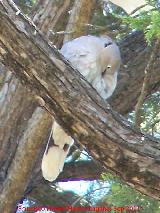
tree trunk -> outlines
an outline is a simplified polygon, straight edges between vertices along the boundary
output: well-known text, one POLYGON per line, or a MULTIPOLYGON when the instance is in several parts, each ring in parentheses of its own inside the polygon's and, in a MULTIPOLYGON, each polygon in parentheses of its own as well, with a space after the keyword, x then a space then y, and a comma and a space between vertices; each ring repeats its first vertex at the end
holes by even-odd
POLYGON ((143 193, 151 196, 160 200, 160 166, 159 162, 160 148, 160 143, 154 139, 148 137, 131 127, 124 118, 120 117, 117 113, 113 112, 108 104, 102 100, 93 88, 87 83, 85 79, 66 62, 56 49, 48 44, 34 27, 21 14, 17 16, 16 14, 11 12, 8 7, 1 2, 0 18, 1 20, 0 27, 1 41, 0 56, 3 64, 16 73, 24 84, 34 91, 36 95, 43 99, 45 109, 51 113, 55 117, 58 122, 66 131, 70 135, 75 139, 85 145, 93 157, 101 163, 106 168, 123 179, 127 183, 143 193))
POLYGON ((93 14, 93 10, 95 6, 96 0, 75 0, 71 13, 66 29, 66 34, 64 38, 64 42, 66 42, 74 38, 76 38, 86 34, 88 29, 87 24, 89 24, 92 16, 93 14))
POLYGON ((18 147, 16 151, 16 155, 10 168, 8 172, 8 176, 3 185, 3 187, 0 198, 0 212, 7 213, 12 212, 16 208, 15 203, 17 203, 17 197, 20 198, 24 192, 24 189, 26 189, 27 184, 29 180, 32 170, 37 158, 44 140, 45 141, 46 140, 46 136, 49 132, 51 123, 48 122, 50 116, 43 110, 39 108, 37 108, 33 115, 28 121, 25 132, 22 136, 18 141, 18 147), (11 194, 13 196, 9 199, 5 199, 10 197, 11 194), (45 128, 45 133, 44 131, 45 128))

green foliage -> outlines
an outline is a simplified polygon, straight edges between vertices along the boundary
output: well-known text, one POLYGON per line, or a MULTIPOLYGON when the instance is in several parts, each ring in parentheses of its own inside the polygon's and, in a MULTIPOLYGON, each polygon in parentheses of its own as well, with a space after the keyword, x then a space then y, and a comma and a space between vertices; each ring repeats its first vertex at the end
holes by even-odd
POLYGON ((105 180, 103 181, 110 183, 110 190, 108 190, 104 196, 99 199, 96 203, 97 206, 108 206, 112 208, 112 209, 111 213, 120 212, 125 212, 123 213, 131 212, 131 210, 129 211, 125 210, 130 206, 137 206, 139 210, 140 211, 134 211, 132 212, 149 213, 160 213, 160 202, 158 202, 152 198, 149 197, 138 192, 132 188, 127 185, 123 183, 117 178, 115 177, 111 174, 103 174, 103 176, 105 180))
POLYGON ((160 138, 160 92, 158 92, 156 93, 151 95, 145 102, 142 109, 143 110, 143 114, 144 120, 142 124, 141 125, 142 130, 155 136, 160 138))
MULTIPOLYGON (((110 193, 105 198, 108 204, 114 206, 119 207, 136 206, 140 207, 140 212, 143 213, 156 213, 160 212, 160 203, 159 203, 151 198, 148 197, 139 193, 133 189, 127 186, 120 183, 115 182, 112 185, 110 193)), ((128 212, 124 210, 123 212, 128 212)))
POLYGON ((101 174, 101 178, 102 178, 105 183, 106 181, 111 184, 115 182, 120 183, 121 183, 121 180, 116 176, 108 172, 109 173, 103 173, 101 174))
POLYGON ((122 18, 124 24, 126 24, 133 30, 137 29, 139 30, 143 30, 146 39, 149 44, 150 44, 153 39, 158 38, 159 40, 160 36, 160 10, 159 10, 157 1, 153 0, 149 0, 148 3, 149 4, 153 6, 153 7, 154 8, 149 11, 143 11, 138 13, 138 15, 132 16, 126 16, 122 18))
MULTIPOLYGON (((140 210, 136 212, 147 213, 160 213, 160 202, 158 202, 152 198, 149 197, 142 194, 138 192, 132 188, 121 182, 119 178, 116 177, 109 173, 103 173, 102 176, 103 180, 109 182, 111 187, 107 194, 100 200, 96 203, 98 204, 102 204, 104 207, 104 204, 109 205, 107 206, 113 207, 112 210, 115 207, 126 207, 127 209, 127 206, 138 206, 140 210)), ((128 211, 124 209, 121 209, 122 210, 121 212, 127 213, 126 212, 128 211)), ((117 212, 118 210, 117 208, 117 211, 115 210, 112 211, 112 213, 117 212)), ((119 209, 119 213, 120 211, 120 209, 119 209)))
MULTIPOLYGON (((143 121, 141 125, 141 130, 158 138, 160 138, 160 92, 156 92, 148 97, 145 101, 142 108, 141 109, 141 114, 143 117, 143 121)), ((134 123, 135 114, 134 112, 130 112, 128 116, 128 120, 133 123, 134 123)))

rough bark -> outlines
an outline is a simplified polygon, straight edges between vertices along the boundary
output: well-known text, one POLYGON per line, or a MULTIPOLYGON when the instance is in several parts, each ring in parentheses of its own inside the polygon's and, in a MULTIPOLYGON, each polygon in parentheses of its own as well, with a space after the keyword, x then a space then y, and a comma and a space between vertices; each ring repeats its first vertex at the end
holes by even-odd
POLYGON ((33 98, 32 94, 26 96, 27 92, 27 89, 19 83, 18 79, 17 79, 9 72, 7 72, 6 75, 5 82, 0 92, 1 99, 0 106, 0 116, 1 120, 0 133, 0 169, 1 167, 0 177, 1 183, 5 179, 8 169, 15 154, 18 144, 17 142, 25 130, 27 122, 27 121, 32 115, 34 111, 35 107, 39 106, 33 98), (21 107, 19 106, 21 103, 21 107))
MULTIPOLYGON (((122 114, 123 115, 125 115, 132 110, 133 110, 141 91, 145 74, 144 71, 150 57, 151 52, 151 48, 148 47, 146 42, 145 42, 143 33, 137 31, 131 35, 128 36, 120 43, 122 58, 123 65, 120 71, 119 75, 118 84, 116 89, 113 95, 110 99, 109 101, 112 107, 122 114)), ((160 62, 158 59, 160 55, 160 51, 158 51, 158 53, 152 67, 152 73, 148 87, 147 92, 147 96, 154 92, 159 91, 160 91, 160 71, 159 73, 160 62)))
POLYGON ((34 165, 40 151, 41 146, 43 145, 43 141, 47 140, 46 139, 46 136, 49 132, 51 123, 48 122, 50 115, 43 111, 39 108, 37 108, 33 115, 28 122, 26 128, 25 132, 19 140, 17 141, 19 145, 16 152, 16 155, 8 172, 7 178, 4 183, 3 186, 0 197, 0 212, 7 213, 12 212, 16 208, 15 203, 17 203, 17 197, 21 198, 22 194, 23 194, 28 182, 34 165), (12 195, 12 199, 5 199, 10 197, 10 195, 12 195), (46 131, 45 133, 44 131, 44 127, 46 131), (46 128, 46 124, 47 126, 49 128, 46 128), (40 129, 39 127, 40 124, 40 129), (42 133, 44 132, 45 134, 42 133), (36 158, 34 157, 37 156, 36 158))
POLYGON ((0 43, 1 41, 0 56, 3 64, 16 73, 22 82, 29 87, 39 96, 44 100, 44 108, 52 114, 58 122, 66 131, 70 135, 75 139, 85 145, 93 157, 105 167, 123 179, 127 183, 143 193, 151 196, 160 200, 160 167, 159 163, 160 147, 160 143, 154 139, 148 137, 131 127, 124 118, 120 117, 117 113, 113 112, 108 104, 102 100, 96 92, 86 81, 83 77, 68 64, 54 47, 51 47, 38 31, 20 13, 18 16, 10 11, 8 7, 4 6, 1 1, 0 20, 1 18, 0 29, 0 43))
POLYGON ((87 24, 89 24, 92 16, 93 14, 93 10, 95 6, 96 0, 75 0, 68 23, 66 29, 67 34, 66 34, 64 38, 64 42, 68 41, 74 38, 76 38, 86 34, 88 29, 87 24))
POLYGON ((71 0, 63 0, 58 1, 54 0, 53 1, 45 0, 40 0, 37 5, 32 12, 31 17, 33 21, 36 25, 37 26, 38 26, 40 30, 41 28, 41 32, 46 33, 46 28, 48 31, 49 34, 49 30, 53 30, 57 23, 60 19, 60 18, 66 11, 70 4, 71 0))
POLYGON ((63 43, 64 34, 57 36, 55 32, 60 31, 64 30, 65 26, 66 26, 68 21, 69 15, 68 11, 72 4, 72 1, 74 0, 51 0, 53 1, 47 0, 39 0, 38 3, 32 12, 32 13, 30 16, 33 21, 43 34, 47 36, 51 42, 58 47, 62 47, 61 46, 63 43))

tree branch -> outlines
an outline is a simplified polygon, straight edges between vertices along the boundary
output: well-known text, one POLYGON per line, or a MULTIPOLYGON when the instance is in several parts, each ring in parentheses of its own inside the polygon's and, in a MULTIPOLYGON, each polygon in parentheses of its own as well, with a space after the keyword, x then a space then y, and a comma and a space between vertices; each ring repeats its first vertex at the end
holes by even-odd
MULTIPOLYGON (((125 38, 120 44, 122 58, 123 66, 120 71, 118 80, 118 84, 116 89, 113 95, 110 99, 109 101, 114 109, 115 109, 122 114, 125 115, 131 111, 134 110, 134 106, 136 105, 138 97, 140 96, 140 94, 144 79, 145 75, 144 71, 149 60, 152 50, 148 47, 146 42, 145 42, 143 33, 139 32, 136 32, 131 35, 126 36, 125 38)), ((156 59, 155 61, 152 68, 154 73, 155 74, 151 75, 150 80, 148 87, 147 94, 148 95, 155 92, 160 90, 160 74, 159 69, 160 65, 160 61, 156 59)), ((158 59, 158 55, 160 54, 160 51, 158 51, 157 58, 158 59)))
POLYGON ((64 170, 57 179, 58 182, 77 181, 75 180, 92 180, 101 179, 101 175, 105 170, 94 162, 92 161, 77 161, 79 162, 74 162, 66 163, 64 167, 64 170))
POLYGON ((145 75, 142 87, 140 97, 139 95, 138 101, 135 107, 135 126, 138 128, 140 128, 140 124, 141 124, 143 119, 142 119, 141 115, 142 117, 141 109, 143 105, 145 99, 148 91, 149 83, 152 73, 153 75, 152 70, 153 64, 156 59, 157 54, 159 49, 158 47, 160 42, 158 41, 160 40, 157 40, 154 45, 150 58, 144 71, 145 75))

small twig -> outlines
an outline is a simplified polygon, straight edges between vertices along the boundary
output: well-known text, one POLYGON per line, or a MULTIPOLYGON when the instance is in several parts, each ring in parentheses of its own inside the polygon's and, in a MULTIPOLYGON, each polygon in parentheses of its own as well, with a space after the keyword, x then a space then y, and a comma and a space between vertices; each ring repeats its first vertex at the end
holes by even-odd
POLYGON ((159 40, 157 40, 154 45, 150 58, 144 72, 145 74, 145 75, 141 91, 138 101, 135 107, 135 126, 138 128, 140 128, 140 124, 142 123, 141 118, 141 110, 145 97, 146 97, 149 84, 150 76, 151 76, 152 68, 155 58, 156 55, 159 48, 159 40))
MULTIPOLYGON (((101 26, 89 24, 84 24, 83 23, 84 27, 88 27, 89 32, 96 31, 98 33, 104 32, 108 34, 106 35, 112 36, 110 35, 114 36, 118 35, 117 34, 126 32, 127 29, 123 29, 115 30, 112 31, 108 28, 112 27, 108 25, 109 26, 101 26)), ((61 31, 55 32, 52 30, 50 30, 50 32, 53 36, 60 35, 66 35, 73 34, 76 32, 74 31, 61 31)))
POLYGON ((75 32, 73 31, 68 31, 70 32, 65 31, 53 32, 51 29, 50 32, 52 35, 59 35, 72 34, 75 32))
POLYGON ((143 4, 145 5, 142 5, 138 7, 129 14, 130 16, 134 14, 139 10, 145 7, 146 5, 147 7, 147 4, 143 4))
MULTIPOLYGON (((74 201, 71 205, 72 207, 76 207, 74 206, 85 197, 93 193, 102 189, 105 189, 110 187, 108 186, 104 187, 103 187, 90 191, 92 192, 89 192, 86 194, 80 197, 74 201)), ((71 210, 69 210, 65 213, 67 213, 71 212, 71 210)))

